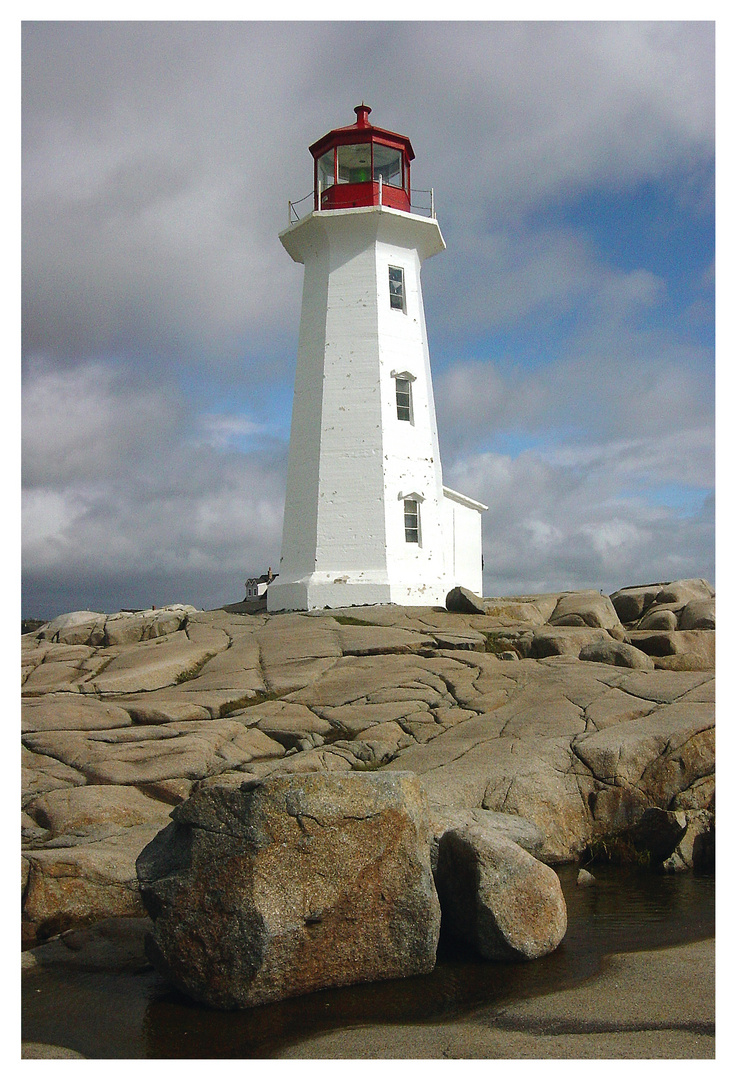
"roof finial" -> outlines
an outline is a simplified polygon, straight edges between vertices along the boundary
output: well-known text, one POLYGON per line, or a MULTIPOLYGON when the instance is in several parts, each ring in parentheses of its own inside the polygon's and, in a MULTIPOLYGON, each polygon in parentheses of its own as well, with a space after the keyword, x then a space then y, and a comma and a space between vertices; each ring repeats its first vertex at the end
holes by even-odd
POLYGON ((357 127, 368 127, 369 125, 367 118, 372 111, 370 107, 366 106, 364 102, 360 106, 356 106, 354 110, 357 116, 357 127))

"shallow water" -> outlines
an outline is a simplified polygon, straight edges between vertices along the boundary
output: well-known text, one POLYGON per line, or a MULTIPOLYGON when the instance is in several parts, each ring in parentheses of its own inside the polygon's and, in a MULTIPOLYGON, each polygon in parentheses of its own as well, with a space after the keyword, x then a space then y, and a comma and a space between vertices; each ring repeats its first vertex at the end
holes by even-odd
POLYGON ((595 866, 596 885, 589 888, 576 887, 577 867, 558 868, 568 908, 568 931, 560 947, 548 957, 530 963, 488 963, 474 958, 441 941, 436 968, 430 975, 326 991, 280 1003, 239 1012, 221 1013, 194 1004, 170 989, 155 973, 121 974, 43 970, 24 979, 23 1039, 66 1046, 92 1058, 262 1058, 276 1056, 285 1045, 322 1030, 379 1023, 435 1022, 470 1011, 481 1005, 494 1006, 572 986, 596 973, 605 954, 666 947, 715 936, 715 877, 694 874, 658 875, 635 868, 595 866))

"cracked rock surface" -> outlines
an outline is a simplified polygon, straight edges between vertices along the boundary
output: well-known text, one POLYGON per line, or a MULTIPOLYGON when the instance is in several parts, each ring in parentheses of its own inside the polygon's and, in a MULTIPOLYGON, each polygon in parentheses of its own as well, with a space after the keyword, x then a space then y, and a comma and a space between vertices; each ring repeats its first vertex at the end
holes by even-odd
POLYGON ((577 859, 587 848, 633 828, 648 807, 687 813, 690 838, 675 861, 679 867, 698 849, 697 829, 712 829, 714 802, 714 630, 709 615, 714 593, 705 582, 689 581, 629 588, 604 599, 593 592, 483 600, 484 614, 390 606, 278 615, 196 611, 183 605, 137 613, 70 613, 22 638, 23 893, 25 941, 30 942, 108 916, 144 914, 135 882, 135 859, 176 805, 210 781, 353 771, 414 772, 420 777, 437 831, 449 817, 458 829, 483 810, 512 821, 508 835, 534 836, 534 854, 550 864, 577 859), (669 612, 681 629, 647 630, 638 626, 651 612, 669 612), (156 812, 140 821, 141 804, 119 802, 121 787, 148 801, 156 812), (51 819, 85 823, 54 835, 51 819), (75 803, 71 793, 81 789, 89 801, 75 803))

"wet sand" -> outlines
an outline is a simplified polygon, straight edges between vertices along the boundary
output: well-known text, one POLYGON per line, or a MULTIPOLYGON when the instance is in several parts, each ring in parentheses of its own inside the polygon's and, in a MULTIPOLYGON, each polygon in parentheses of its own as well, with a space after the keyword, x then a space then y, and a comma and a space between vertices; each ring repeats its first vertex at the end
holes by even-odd
POLYGON ((606 958, 599 974, 577 986, 494 1009, 481 1008, 462 1018, 433 1024, 368 1026, 330 1031, 302 1041, 280 1051, 279 1058, 487 1059, 564 1058, 655 1058, 706 1059, 715 1057, 715 944, 713 939, 647 952, 615 954, 606 958))

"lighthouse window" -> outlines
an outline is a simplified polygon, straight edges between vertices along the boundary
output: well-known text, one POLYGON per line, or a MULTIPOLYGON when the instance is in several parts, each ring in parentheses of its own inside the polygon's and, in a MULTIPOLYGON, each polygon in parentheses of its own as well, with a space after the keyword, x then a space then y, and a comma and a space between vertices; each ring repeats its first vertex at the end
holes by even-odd
POLYGON ((337 147, 337 163, 338 183, 347 183, 352 184, 370 181, 371 177, 371 147, 369 142, 361 144, 341 146, 337 147))
POLYGON ((383 179, 383 183, 400 188, 403 187, 402 172, 402 157, 400 151, 375 143, 373 149, 373 174, 374 180, 383 179))
POLYGON ((419 544, 419 505, 416 499, 404 499, 404 513, 405 539, 407 543, 414 543, 419 544))
POLYGON ((396 378, 396 394, 397 414, 398 420, 412 422, 412 389, 410 379, 396 378))
POLYGON ((402 268, 389 266, 388 270, 389 276, 389 284, 390 302, 391 308, 399 310, 405 311, 404 273, 402 268))

